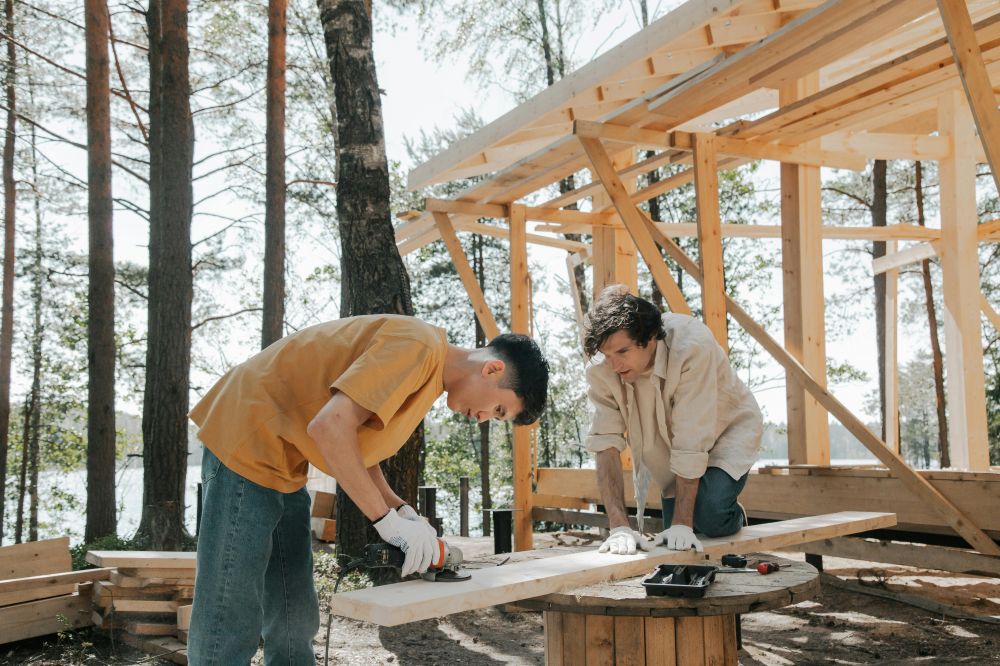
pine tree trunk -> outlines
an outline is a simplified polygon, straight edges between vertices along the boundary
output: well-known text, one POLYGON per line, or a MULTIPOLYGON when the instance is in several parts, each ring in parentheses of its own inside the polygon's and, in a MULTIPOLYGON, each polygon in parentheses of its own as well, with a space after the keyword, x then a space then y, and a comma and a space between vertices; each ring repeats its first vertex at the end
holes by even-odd
POLYGON ((143 511, 138 533, 147 541, 147 547, 154 550, 180 550, 187 536, 183 521, 188 438, 187 416, 189 383, 192 287, 190 230, 192 210, 192 177, 193 128, 189 102, 187 0, 151 0, 147 17, 150 39, 150 247, 148 339, 143 420, 144 458, 144 484, 143 511))
MULTIPOLYGON (((380 95, 373 58, 371 17, 364 0, 317 0, 333 83, 337 129, 337 214, 341 240, 341 274, 342 284, 341 317, 374 313, 413 314, 409 278, 395 244, 390 212, 390 192, 380 95)), ((383 471, 390 486, 405 500, 415 504, 420 455, 423 444, 423 427, 421 423, 395 456, 382 463, 383 471)), ((374 529, 338 487, 338 551, 341 556, 357 555, 366 543, 377 539, 374 529)))
POLYGON ((38 528, 39 492, 38 486, 40 461, 39 410, 35 409, 33 413, 28 446, 28 495, 29 499, 28 522, 28 541, 38 541, 38 528))
MULTIPOLYGON (((886 322, 885 318, 886 296, 886 277, 884 273, 874 275, 876 329, 880 408, 882 427, 881 436, 884 442, 887 433, 885 357, 886 322)), ((873 167, 873 197, 871 210, 873 227, 885 227, 887 223, 887 164, 885 160, 875 160, 873 167)), ((886 255, 886 245, 884 241, 874 241, 873 246, 873 255, 875 259, 886 255)))
MULTIPOLYGON (((950 467, 950 449, 949 445, 944 382, 943 357, 938 332, 938 324, 930 269, 931 261, 925 258, 921 263, 921 268, 928 322, 934 377, 939 440, 939 464, 941 468, 950 467)), ((924 205, 921 161, 916 161, 915 166, 915 195, 918 225, 925 226, 924 205)))
POLYGON ((31 435, 30 428, 32 410, 31 395, 25 404, 22 434, 21 459, 19 467, 17 513, 16 511, 14 543, 18 544, 23 543, 25 518, 25 504, 27 484, 28 443, 31 435))
POLYGON ((106 0, 85 0, 86 37, 89 225, 88 412, 87 485, 87 516, 84 541, 89 543, 100 537, 116 534, 115 489, 115 338, 112 180, 111 171, 109 30, 109 18, 106 0))
MULTIPOLYGON (((7 120, 3 154, 4 217, 4 238, 2 296, 0 300, 0 488, 6 481, 9 440, 11 363, 13 340, 13 305, 15 270, 15 232, 16 190, 14 174, 14 158, 16 134, 16 104, 15 79, 17 62, 15 46, 12 39, 7 39, 6 88, 7 120)), ((14 24, 13 0, 5 0, 5 34, 15 36, 14 24)), ((0 492, 0 544, 3 544, 5 493, 0 492)))
POLYGON ((285 132, 287 0, 269 0, 266 124, 265 235, 263 301, 262 349, 283 336, 285 285, 284 277, 285 261, 285 132))

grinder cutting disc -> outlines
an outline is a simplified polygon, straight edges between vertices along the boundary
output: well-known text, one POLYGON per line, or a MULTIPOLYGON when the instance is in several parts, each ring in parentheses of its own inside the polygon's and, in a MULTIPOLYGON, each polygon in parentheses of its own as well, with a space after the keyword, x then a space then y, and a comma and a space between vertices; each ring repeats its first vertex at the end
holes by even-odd
POLYGON ((435 571, 428 571, 420 575, 422 578, 431 582, 458 582, 471 579, 471 574, 459 571, 448 569, 443 569, 435 571))

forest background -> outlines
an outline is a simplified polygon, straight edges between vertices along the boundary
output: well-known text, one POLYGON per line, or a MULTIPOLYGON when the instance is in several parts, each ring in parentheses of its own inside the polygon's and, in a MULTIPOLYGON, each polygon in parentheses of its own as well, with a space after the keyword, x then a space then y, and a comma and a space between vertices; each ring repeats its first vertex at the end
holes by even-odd
MULTIPOLYGON (((6 1, 4 67, 7 115, 5 193, 16 195, 4 218, 15 229, 12 291, 10 409, 4 455, 2 537, 4 543, 68 534, 75 539, 112 535, 125 540, 152 528, 149 468, 170 470, 180 491, 180 532, 194 532, 194 493, 201 451, 192 430, 175 430, 172 449, 152 445, 159 374, 172 376, 192 405, 223 372, 261 348, 269 217, 274 209, 268 187, 268 8, 267 2, 186 2, 192 143, 188 243, 189 263, 173 261, 187 272, 192 297, 188 322, 190 364, 154 374, 150 349, 161 328, 149 325, 157 283, 150 284, 150 268, 169 234, 156 220, 156 164, 172 149, 170 138, 154 136, 156 107, 150 73, 150 7, 131 2, 110 3, 110 127, 113 193, 114 455, 101 463, 113 479, 113 496, 88 497, 88 414, 94 382, 88 367, 88 337, 94 318, 89 295, 87 104, 84 6, 67 0, 6 1), (90 529, 92 514, 112 515, 112 528, 90 529)), ((502 3, 465 0, 373 0, 374 50, 385 126, 393 214, 420 206, 422 197, 454 194, 469 182, 406 193, 404 176, 410 168, 556 81, 680 3, 639 0, 514 0, 502 3)), ((284 291, 280 335, 342 315, 345 265, 337 197, 337 92, 323 37, 330 13, 350 2, 290 0, 287 5, 287 113, 284 124, 284 291)), ((539 426, 537 459, 542 466, 580 467, 592 464, 582 445, 589 423, 582 359, 562 251, 532 246, 533 329, 552 365, 551 404, 539 426)), ((833 392, 879 431, 881 424, 873 255, 885 249, 859 240, 824 242, 828 371, 833 392)), ((900 272, 900 424, 904 457, 917 468, 943 466, 930 320, 940 303, 939 271, 933 260, 900 272)), ((427 418, 417 482, 438 486, 446 530, 456 531, 458 477, 472 478, 473 531, 479 509, 510 502, 510 428, 500 425, 484 429, 448 412, 440 400, 427 418)), ((825 221, 856 226, 912 221, 936 227, 936 165, 882 161, 861 174, 823 169, 825 221)), ((447 329, 454 344, 473 346, 484 342, 446 250, 436 242, 406 257, 414 315, 447 329)), ((775 334, 781 335, 780 253, 775 240, 725 239, 727 289, 775 334)), ((762 460, 786 460, 783 374, 741 330, 731 325, 731 360, 763 406, 768 425, 762 460)), ((773 165, 754 164, 720 174, 722 214, 727 223, 775 224, 779 221, 777 171, 773 165)), ((502 329, 507 321, 507 249, 493 238, 461 236, 502 329)), ((1000 333, 985 324, 983 338, 993 465, 1000 462, 1000 333)), ((693 221, 694 197, 689 185, 646 204, 662 221, 693 221)), ((833 459, 863 461, 871 455, 836 423, 830 423, 833 459)), ((982 245, 980 259, 984 294, 996 303, 1000 281, 995 245, 982 245)), ((996 219, 1000 206, 987 170, 980 166, 980 220, 996 219)), ((697 315, 700 291, 689 281, 680 283, 697 315)), ((655 300, 652 284, 640 261, 640 292, 655 300)))

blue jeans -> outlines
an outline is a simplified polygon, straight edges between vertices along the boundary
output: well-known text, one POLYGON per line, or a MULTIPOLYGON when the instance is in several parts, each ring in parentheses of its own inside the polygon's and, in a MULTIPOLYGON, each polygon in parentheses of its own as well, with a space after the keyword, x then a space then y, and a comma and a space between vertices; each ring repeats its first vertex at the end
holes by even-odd
MULTIPOLYGON (((739 530, 743 525, 743 513, 737 504, 738 496, 746 484, 748 474, 744 474, 739 480, 735 480, 725 471, 716 467, 708 467, 700 480, 697 493, 694 514, 694 530, 709 537, 719 537, 731 535, 739 530)), ((674 510, 675 498, 661 498, 664 530, 671 526, 674 510)))
POLYGON ((266 666, 316 666, 311 642, 319 628, 319 607, 314 585, 310 525, 310 499, 305 489, 285 494, 256 484, 228 469, 205 447, 202 464, 203 506, 198 540, 195 596, 189 633, 188 656, 191 666, 234 666, 250 663, 263 636, 266 666))

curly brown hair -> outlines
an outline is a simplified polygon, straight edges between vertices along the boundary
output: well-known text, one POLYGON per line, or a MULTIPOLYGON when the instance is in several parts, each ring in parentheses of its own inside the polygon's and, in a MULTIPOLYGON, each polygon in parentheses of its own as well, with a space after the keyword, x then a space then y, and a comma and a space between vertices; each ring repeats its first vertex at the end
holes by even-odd
POLYGON ((638 346, 645 347, 648 341, 653 338, 657 340, 663 339, 665 335, 660 312, 652 303, 629 293, 626 286, 618 284, 606 287, 592 305, 584 319, 584 348, 587 355, 593 357, 608 338, 618 331, 625 330, 638 346))

